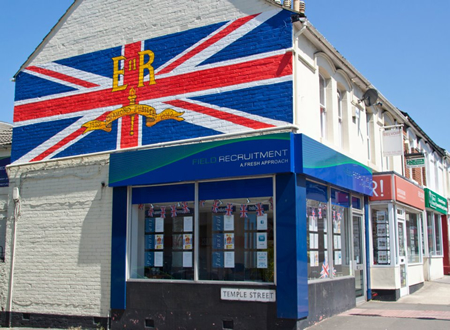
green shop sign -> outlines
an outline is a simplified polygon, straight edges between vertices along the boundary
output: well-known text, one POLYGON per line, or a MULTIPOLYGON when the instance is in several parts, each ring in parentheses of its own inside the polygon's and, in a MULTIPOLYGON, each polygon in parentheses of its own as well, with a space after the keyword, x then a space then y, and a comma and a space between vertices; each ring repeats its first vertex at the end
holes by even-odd
POLYGON ((439 195, 427 188, 424 189, 425 195, 425 206, 426 208, 430 208, 434 210, 443 214, 447 214, 447 206, 448 208, 447 200, 443 197, 439 195))
POLYGON ((415 168, 424 167, 425 165, 425 159, 423 158, 412 158, 410 159, 406 159, 406 162, 407 168, 415 168))

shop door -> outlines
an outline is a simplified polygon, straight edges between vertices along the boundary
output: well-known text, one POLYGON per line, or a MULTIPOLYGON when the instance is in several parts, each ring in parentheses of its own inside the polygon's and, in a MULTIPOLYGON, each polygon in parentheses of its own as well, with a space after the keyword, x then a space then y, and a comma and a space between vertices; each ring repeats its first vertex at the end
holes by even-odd
POLYGON ((405 221, 398 219, 397 227, 398 233, 398 248, 400 275, 400 297, 404 296, 409 294, 409 289, 407 277, 407 266, 406 243, 406 230, 405 221))
POLYGON ((364 260, 364 244, 363 237, 364 233, 362 215, 353 215, 353 250, 354 252, 353 269, 355 277, 355 295, 358 300, 364 300, 365 294, 365 283, 364 260))

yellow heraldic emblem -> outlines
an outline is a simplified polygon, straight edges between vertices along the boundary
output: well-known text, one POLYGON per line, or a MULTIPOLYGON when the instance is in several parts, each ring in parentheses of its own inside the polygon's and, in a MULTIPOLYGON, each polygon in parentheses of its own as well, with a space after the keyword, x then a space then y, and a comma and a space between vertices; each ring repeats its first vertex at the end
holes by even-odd
POLYGON ((130 135, 134 135, 134 120, 136 115, 141 115, 146 117, 146 126, 151 127, 164 120, 172 119, 178 121, 182 121, 186 120, 182 116, 185 112, 179 112, 169 108, 157 114, 155 109, 152 106, 136 104, 135 102, 136 96, 135 90, 131 87, 129 94, 129 105, 123 107, 115 110, 109 113, 104 121, 96 120, 89 121, 82 125, 85 129, 84 134, 90 131, 97 130, 103 130, 107 132, 110 132, 112 128, 112 122, 124 116, 131 116, 131 122, 130 135))

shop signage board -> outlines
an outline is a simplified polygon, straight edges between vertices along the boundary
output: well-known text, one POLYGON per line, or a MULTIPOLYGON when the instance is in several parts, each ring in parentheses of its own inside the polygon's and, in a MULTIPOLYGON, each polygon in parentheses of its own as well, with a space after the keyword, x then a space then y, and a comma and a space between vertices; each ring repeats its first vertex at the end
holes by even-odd
POLYGON ((291 147, 291 133, 286 133, 277 134, 211 142, 123 153, 111 154, 109 185, 113 187, 118 186, 149 184, 199 180, 226 177, 292 172, 291 147))
POLYGON ((373 195, 370 197, 370 201, 395 200, 422 210, 425 208, 425 198, 423 189, 417 186, 405 179, 395 174, 386 174, 382 175, 373 175, 373 195))
POLYGON ((386 157, 394 156, 403 155, 403 144, 402 131, 399 127, 395 129, 385 130, 383 133, 383 156, 386 157))
POLYGON ((295 135, 295 169, 296 173, 302 173, 314 178, 319 179, 356 192, 371 196, 372 194, 372 172, 370 168, 314 140, 303 134, 295 135))
POLYGON ((416 168, 425 167, 425 158, 423 157, 419 158, 412 158, 408 159, 407 157, 406 162, 407 168, 416 168))
POLYGON ((425 206, 443 214, 447 214, 447 212, 448 204, 446 199, 440 195, 431 190, 427 188, 425 188, 425 206))

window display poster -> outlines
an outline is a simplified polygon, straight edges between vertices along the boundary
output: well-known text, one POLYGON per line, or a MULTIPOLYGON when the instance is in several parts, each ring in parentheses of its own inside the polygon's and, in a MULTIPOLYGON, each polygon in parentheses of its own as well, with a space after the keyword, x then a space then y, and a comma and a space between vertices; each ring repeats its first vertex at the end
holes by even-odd
POLYGON ((172 255, 172 267, 176 267, 181 268, 182 266, 182 261, 183 263, 182 257, 183 259, 183 253, 181 252, 173 252, 172 255))
POLYGON ((155 230, 155 219, 153 218, 146 218, 145 221, 145 232, 154 232, 155 230))
POLYGON ((179 250, 183 249, 183 235, 181 234, 176 234, 172 236, 172 241, 173 241, 172 245, 174 250, 179 250))
POLYGON ((183 222, 182 218, 176 217, 174 218, 173 219, 173 232, 183 232, 183 222))
POLYGON ((224 247, 224 236, 221 234, 214 234, 213 237, 213 249, 223 249, 224 247))
POLYGON ((323 228, 325 229, 323 229, 326 234, 327 231, 327 225, 328 223, 326 218, 324 218, 323 221, 323 228))
POLYGON ((309 236, 310 237, 309 241, 310 245, 310 249, 318 249, 318 245, 319 235, 314 233, 310 233, 309 236))
POLYGON ((267 233, 257 233, 257 249, 267 249, 267 233))
POLYGON ((164 232, 164 218, 155 218, 155 232, 164 232))
POLYGON ((257 268, 264 269, 268 268, 268 263, 267 252, 263 251, 259 251, 258 253, 257 251, 257 268))
POLYGON ((154 265, 154 252, 145 252, 145 267, 153 267, 154 265))
POLYGON ((335 257, 334 261, 336 265, 342 265, 342 256, 341 251, 335 251, 335 257))
POLYGON ((309 216, 309 231, 317 231, 318 229, 317 218, 313 216, 309 216))
POLYGON ((386 231, 386 224, 382 224, 380 223, 378 224, 377 225, 377 235, 380 236, 386 236, 387 232, 386 231))
POLYGON ((376 212, 377 218, 377 222, 380 223, 385 223, 386 221, 386 213, 383 211, 378 211, 376 212))
POLYGON ((310 256, 310 267, 315 267, 319 266, 319 256, 318 251, 311 251, 309 252, 310 256))
POLYGON ((155 236, 155 248, 156 250, 160 250, 164 249, 164 235, 162 234, 153 235, 155 236))
POLYGON ((388 252, 386 251, 378 251, 378 264, 387 264, 388 262, 388 252))
POLYGON ((163 252, 154 252, 154 267, 163 267, 163 252))
POLYGON ((213 218, 213 231, 223 231, 224 229, 224 223, 223 216, 221 215, 214 215, 213 218))
POLYGON ((186 250, 191 250, 192 248, 192 234, 183 234, 183 249, 186 250))
POLYGON ((183 267, 187 268, 192 267, 192 252, 186 251, 188 252, 183 252, 183 267))
POLYGON ((224 252, 224 268, 234 268, 235 266, 234 252, 231 252, 227 251, 229 252, 224 252))
POLYGON ((378 238, 377 241, 378 245, 378 249, 381 250, 386 250, 387 248, 387 239, 385 238, 378 238))
POLYGON ((212 268, 223 268, 224 263, 223 256, 223 252, 213 252, 212 255, 212 268))
POLYGON ((267 213, 266 213, 261 216, 257 216, 257 230, 266 230, 268 229, 267 222, 267 213))
POLYGON ((225 233, 224 236, 225 246, 224 248, 228 250, 233 250, 234 248, 234 233, 225 233))
POLYGON ((154 249, 155 244, 154 235, 145 235, 145 249, 154 249))
POLYGON ((234 215, 224 215, 224 231, 234 231, 234 215))
POLYGON ((324 248, 326 251, 328 247, 327 246, 328 243, 327 234, 324 234, 324 248))
POLYGON ((333 229, 334 233, 341 233, 341 220, 337 219, 339 220, 333 220, 333 227, 334 227, 333 229))
POLYGON ((193 217, 191 216, 187 216, 185 217, 184 218, 184 232, 192 232, 193 230, 193 217))
POLYGON ((341 249, 341 236, 339 235, 335 235, 334 238, 334 249, 341 249))
POLYGON ((244 219, 244 230, 255 230, 257 226, 256 224, 257 220, 257 215, 254 213, 250 213, 246 216, 248 217, 244 219))

